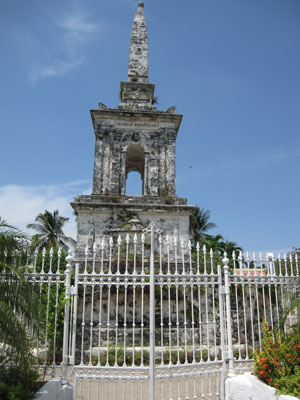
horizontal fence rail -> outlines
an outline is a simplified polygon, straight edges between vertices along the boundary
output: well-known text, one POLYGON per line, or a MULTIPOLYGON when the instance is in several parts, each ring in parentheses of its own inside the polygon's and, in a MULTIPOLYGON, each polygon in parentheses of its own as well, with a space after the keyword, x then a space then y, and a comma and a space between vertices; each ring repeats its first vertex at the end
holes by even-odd
MULTIPOLYGON (((33 335, 34 352, 43 373, 52 376, 62 376, 64 384, 73 379, 74 385, 74 399, 125 399, 129 398, 162 399, 188 398, 199 399, 224 399, 224 377, 252 368, 254 351, 261 349, 265 322, 273 331, 279 328, 283 315, 289 310, 293 296, 299 292, 299 268, 297 254, 274 257, 272 253, 260 254, 237 253, 221 255, 198 245, 194 246, 174 237, 162 236, 151 225, 146 233, 124 237, 106 238, 78 252, 81 257, 75 258, 60 251, 14 257, 14 265, 18 268, 25 268, 25 279, 37 293, 40 305, 40 327, 33 335), (72 369, 72 379, 68 367, 72 369)), ((298 319, 297 313, 290 312, 282 328, 286 333, 298 319)), ((3 270, 0 274, 0 280, 7 280, 8 276, 3 270)))

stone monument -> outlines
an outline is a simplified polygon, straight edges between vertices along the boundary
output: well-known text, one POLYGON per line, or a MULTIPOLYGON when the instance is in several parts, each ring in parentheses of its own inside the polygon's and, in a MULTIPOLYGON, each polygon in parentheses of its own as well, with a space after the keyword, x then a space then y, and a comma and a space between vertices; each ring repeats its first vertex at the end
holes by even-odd
POLYGON ((77 254, 81 255, 87 243, 90 247, 93 242, 100 243, 103 237, 116 236, 129 233, 141 233, 152 220, 164 235, 180 237, 187 241, 189 237, 189 219, 194 207, 187 204, 187 199, 176 197, 176 139, 182 118, 182 115, 176 113, 175 107, 171 107, 164 111, 160 111, 155 107, 154 84, 148 81, 148 36, 143 8, 144 4, 139 2, 131 32, 127 81, 120 84, 120 98, 121 102, 117 108, 110 108, 99 102, 97 110, 91 110, 91 116, 95 134, 95 145, 93 191, 91 195, 81 195, 71 204, 77 215, 78 230, 77 237, 77 254), (139 173, 142 181, 142 196, 126 195, 126 179, 131 170, 139 173))

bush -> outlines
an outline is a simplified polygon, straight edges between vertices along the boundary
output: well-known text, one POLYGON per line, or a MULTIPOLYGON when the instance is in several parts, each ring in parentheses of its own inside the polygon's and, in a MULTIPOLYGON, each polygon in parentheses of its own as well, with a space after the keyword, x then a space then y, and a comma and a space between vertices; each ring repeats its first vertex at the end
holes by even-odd
POLYGON ((254 368, 255 373, 258 377, 269 385, 275 387, 280 393, 292 395, 298 397, 300 396, 300 334, 295 332, 290 334, 282 335, 279 333, 273 333, 269 329, 267 323, 264 323, 264 337, 262 340, 262 347, 261 351, 256 351, 254 357, 255 361, 254 368))
POLYGON ((27 400, 32 399, 34 393, 38 390, 40 385, 38 381, 39 375, 37 371, 32 368, 28 373, 26 377, 21 373, 19 368, 15 367, 1 367, 0 374, 0 400, 27 400))

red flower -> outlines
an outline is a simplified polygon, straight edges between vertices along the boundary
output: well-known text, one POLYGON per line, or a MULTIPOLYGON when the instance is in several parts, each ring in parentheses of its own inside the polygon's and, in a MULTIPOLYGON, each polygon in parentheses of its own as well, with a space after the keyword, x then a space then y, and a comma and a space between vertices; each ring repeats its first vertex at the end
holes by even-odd
POLYGON ((266 364, 264 364, 263 367, 265 369, 267 369, 268 365, 266 364))
POLYGON ((270 377, 269 382, 272 382, 272 378, 271 379, 270 377))
POLYGON ((287 360, 290 362, 293 360, 291 358, 287 360))
POLYGON ((260 375, 262 376, 266 374, 265 373, 264 371, 260 371, 260 375))
POLYGON ((286 354, 286 357, 289 358, 292 356, 290 354, 286 354))

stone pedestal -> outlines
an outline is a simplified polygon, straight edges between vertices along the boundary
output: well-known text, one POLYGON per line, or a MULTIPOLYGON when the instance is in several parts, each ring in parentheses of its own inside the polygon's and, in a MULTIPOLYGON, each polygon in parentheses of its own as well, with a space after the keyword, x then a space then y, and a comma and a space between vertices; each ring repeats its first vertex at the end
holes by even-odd
POLYGON ((171 241, 175 237, 187 243, 189 239, 189 219, 194 207, 187 205, 186 199, 174 197, 132 196, 118 196, 110 195, 106 196, 94 195, 87 196, 83 195, 71 204, 77 215, 78 230, 77 237, 77 256, 82 256, 87 244, 90 248, 95 241, 99 248, 103 238, 107 239, 112 236, 116 242, 119 235, 124 238, 128 233, 132 240, 135 233, 141 235, 144 230, 152 220, 155 224, 155 228, 161 230, 162 236, 169 235, 171 241))

